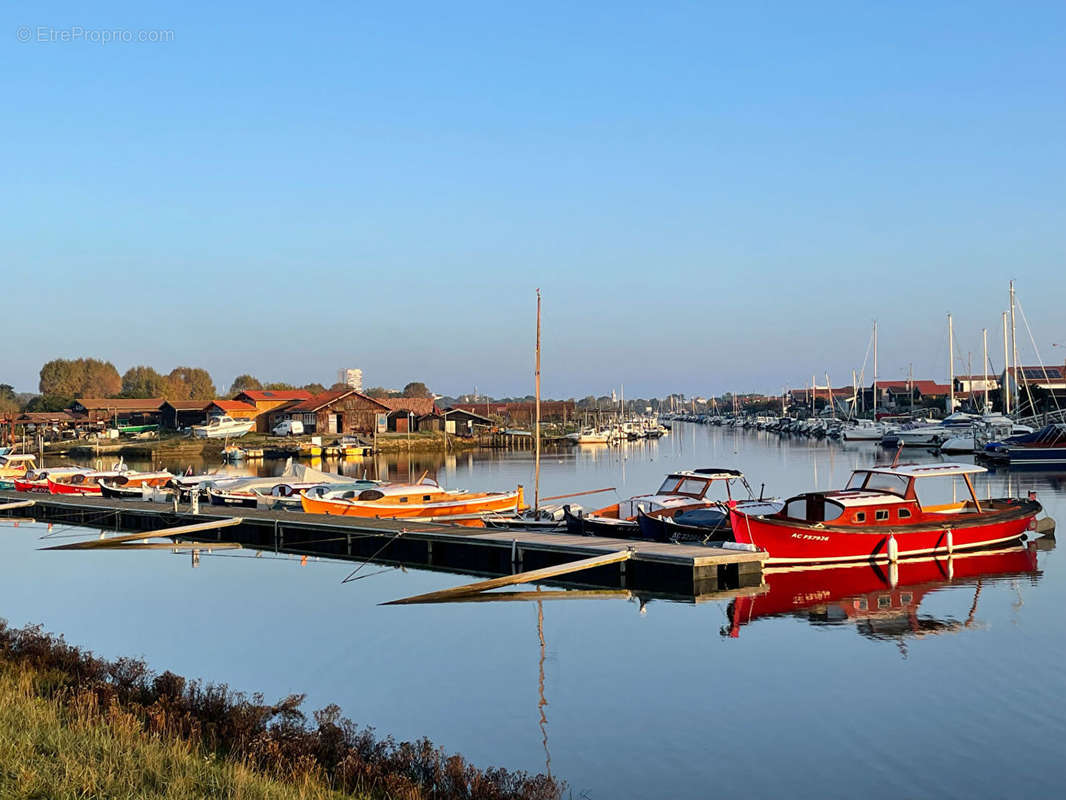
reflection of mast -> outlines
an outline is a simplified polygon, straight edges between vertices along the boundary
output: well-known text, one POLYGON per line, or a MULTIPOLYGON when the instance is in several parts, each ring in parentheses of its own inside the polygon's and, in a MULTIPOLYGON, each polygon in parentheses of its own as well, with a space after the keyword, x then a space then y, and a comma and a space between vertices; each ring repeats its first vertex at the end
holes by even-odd
POLYGON ((542 741, 546 757, 546 774, 551 780, 551 760, 548 746, 547 727, 547 720, 544 708, 548 705, 544 692, 545 677, 544 672, 545 653, 546 645, 543 629, 543 606, 542 601, 537 599, 537 628, 540 648, 539 661, 538 695, 539 725, 542 735, 542 741))

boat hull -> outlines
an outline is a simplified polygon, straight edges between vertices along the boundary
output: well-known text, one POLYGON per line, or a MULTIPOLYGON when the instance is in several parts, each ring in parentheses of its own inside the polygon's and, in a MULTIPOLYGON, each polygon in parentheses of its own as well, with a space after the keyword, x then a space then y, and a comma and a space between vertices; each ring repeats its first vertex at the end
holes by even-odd
POLYGON ((469 497, 423 504, 402 504, 376 501, 334 500, 326 498, 314 498, 305 493, 301 495, 301 504, 306 513, 389 519, 394 518, 433 518, 477 514, 498 511, 518 511, 526 509, 520 491, 476 497, 469 497))
POLYGON ((48 480, 47 485, 47 492, 54 495, 95 496, 101 496, 101 487, 97 484, 83 484, 77 485, 61 483, 48 480))
POLYGON ((1017 541, 1035 526, 1035 517, 1042 507, 1033 500, 1005 500, 997 502, 1007 505, 1004 510, 982 515, 960 515, 940 521, 910 526, 879 526, 860 529, 753 516, 731 511, 732 532, 737 542, 748 543, 767 552, 769 564, 805 564, 859 561, 887 561, 897 558, 942 554, 1017 541))

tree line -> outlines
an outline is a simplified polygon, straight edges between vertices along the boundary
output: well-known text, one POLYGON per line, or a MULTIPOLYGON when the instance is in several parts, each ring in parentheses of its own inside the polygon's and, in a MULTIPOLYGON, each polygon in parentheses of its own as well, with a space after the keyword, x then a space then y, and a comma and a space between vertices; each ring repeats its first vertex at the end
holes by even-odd
MULTIPOLYGON (((21 411, 57 411, 69 407, 77 398, 118 398, 141 399, 158 397, 173 401, 210 401, 220 396, 211 376, 203 367, 179 366, 164 374, 147 365, 132 366, 121 375, 113 363, 93 358, 54 359, 44 364, 39 373, 38 395, 30 397, 16 394, 12 386, 0 383, 0 415, 21 411)), ((283 391, 300 389, 316 395, 327 390, 326 385, 316 382, 300 385, 281 382, 265 382, 248 373, 236 377, 229 388, 228 396, 234 396, 244 391, 259 390, 283 391)), ((378 386, 364 392, 373 397, 433 397, 428 388, 423 382, 410 382, 400 391, 392 391, 378 386)), ((346 384, 333 384, 329 389, 347 389, 346 384)))

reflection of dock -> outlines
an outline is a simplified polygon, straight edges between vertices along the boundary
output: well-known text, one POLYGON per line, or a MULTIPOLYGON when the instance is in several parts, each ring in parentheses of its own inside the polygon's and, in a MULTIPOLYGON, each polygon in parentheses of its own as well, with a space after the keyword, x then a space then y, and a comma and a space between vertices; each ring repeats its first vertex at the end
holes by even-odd
MULTIPOLYGON (((253 549, 411 567, 490 577, 548 568, 629 549, 629 557, 622 561, 597 566, 550 580, 553 584, 570 587, 624 589, 690 602, 741 586, 760 586, 764 554, 700 546, 625 540, 558 533, 494 530, 412 520, 383 520, 304 514, 297 512, 240 509, 240 523, 215 532, 198 533, 198 541, 225 540, 253 549)), ((171 506, 155 503, 82 497, 37 496, 32 506, 0 510, 6 516, 32 516, 39 522, 81 526, 114 531, 152 531, 175 526, 232 519, 232 515, 192 514, 185 504, 176 514, 171 506)), ((26 500, 26 495, 0 491, 0 502, 26 500)))

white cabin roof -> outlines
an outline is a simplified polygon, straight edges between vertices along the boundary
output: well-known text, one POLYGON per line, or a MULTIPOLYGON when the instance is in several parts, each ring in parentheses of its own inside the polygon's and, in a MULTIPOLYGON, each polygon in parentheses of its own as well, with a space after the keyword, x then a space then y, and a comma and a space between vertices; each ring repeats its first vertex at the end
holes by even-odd
POLYGON ((988 471, 983 467, 972 464, 958 463, 927 463, 925 464, 906 464, 893 467, 879 466, 855 469, 854 472, 867 472, 896 475, 901 477, 914 478, 936 477, 976 474, 988 471))
POLYGON ((0 463, 31 462, 35 461, 36 456, 32 454, 8 454, 6 455, 0 456, 0 463))
POLYGON ((907 502, 901 497, 888 492, 875 492, 847 490, 843 492, 827 495, 826 499, 848 508, 853 507, 863 507, 873 505, 882 505, 907 502))

